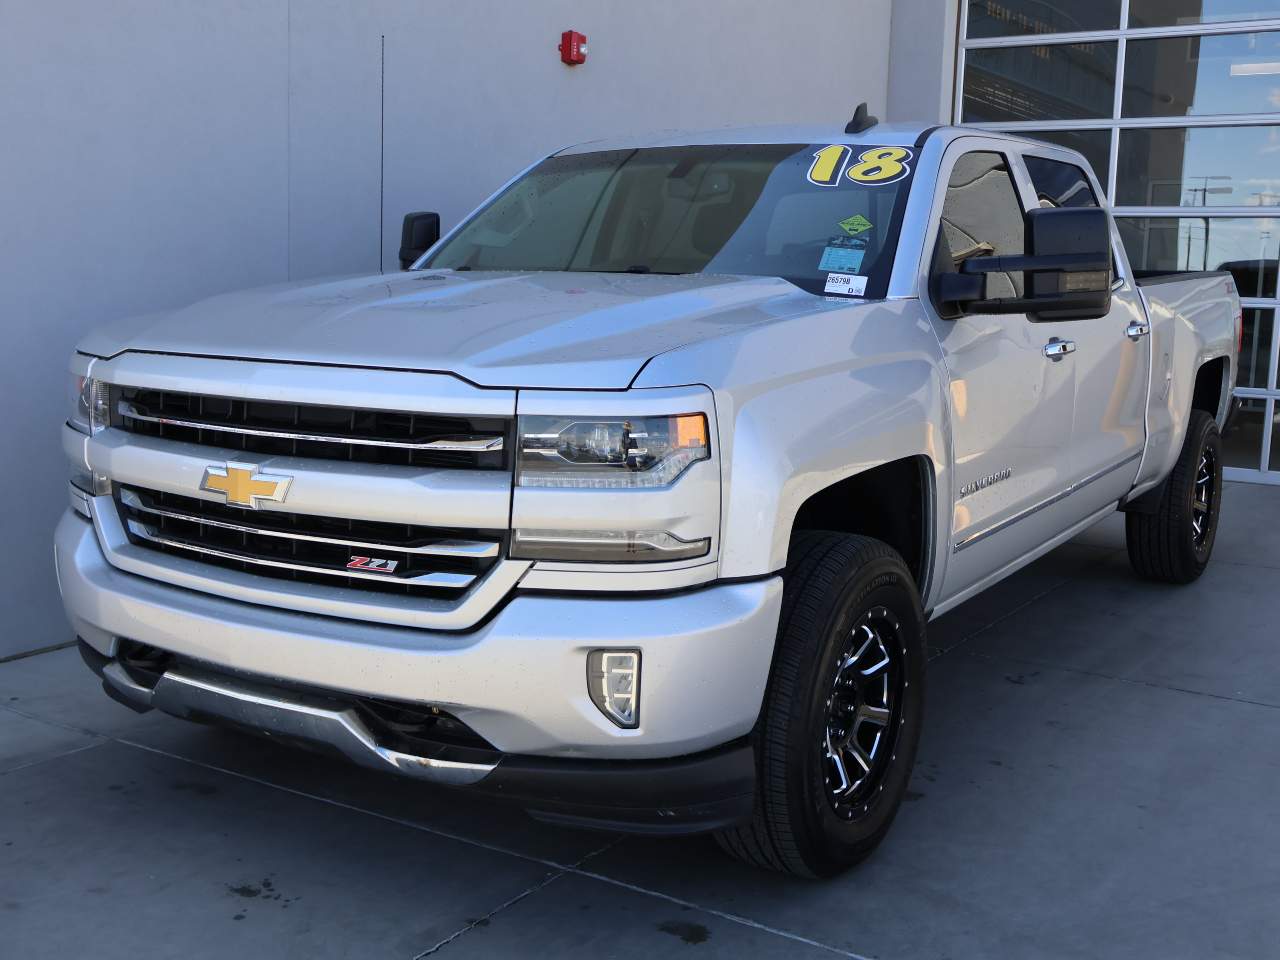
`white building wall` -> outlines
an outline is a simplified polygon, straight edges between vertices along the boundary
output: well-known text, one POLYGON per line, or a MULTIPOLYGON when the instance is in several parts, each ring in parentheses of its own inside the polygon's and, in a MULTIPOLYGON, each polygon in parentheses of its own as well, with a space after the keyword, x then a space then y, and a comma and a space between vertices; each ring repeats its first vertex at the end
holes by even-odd
POLYGON ((0 333, 0 378, 6 455, 0 469, 0 607, 8 613, 0 633, 0 657, 67 641, 49 555, 50 532, 66 501, 66 471, 59 445, 68 355, 85 329, 113 318, 174 307, 221 291, 278 280, 396 268, 400 216, 410 209, 439 209, 447 227, 520 167, 565 143, 641 129, 796 121, 844 122, 860 99, 885 115, 891 0, 812 0, 801 8, 782 2, 655 0, 409 2, 341 0, 0 0, 0 333), (566 28, 589 36, 588 64, 570 69, 560 63, 555 46, 566 28))
POLYGON ((895 0, 892 6, 891 47, 888 81, 888 118, 896 121, 919 120, 937 124, 949 124, 952 118, 959 11, 960 0, 895 0))

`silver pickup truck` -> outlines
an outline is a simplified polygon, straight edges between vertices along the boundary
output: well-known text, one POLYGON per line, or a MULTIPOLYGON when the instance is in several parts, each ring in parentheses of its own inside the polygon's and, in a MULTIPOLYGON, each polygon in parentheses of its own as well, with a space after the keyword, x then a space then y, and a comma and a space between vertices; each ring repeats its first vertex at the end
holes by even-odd
POLYGON ((1032 141, 967 129, 882 125, 858 118, 847 127, 725 130, 576 145, 537 162, 439 241, 430 214, 406 218, 406 272, 240 292, 107 327, 84 338, 72 361, 71 413, 62 435, 71 468, 70 508, 55 532, 58 582, 83 655, 112 697, 130 706, 257 731, 419 780, 507 798, 551 821, 650 833, 715 832, 725 850, 753 864, 808 876, 831 874, 865 857, 886 834, 908 784, 922 723, 927 623, 1119 509, 1137 574, 1180 584, 1195 580, 1211 557, 1222 491, 1219 433, 1232 402, 1241 308, 1230 276, 1214 273, 1143 277, 1131 269, 1094 177, 1079 154, 1032 141))

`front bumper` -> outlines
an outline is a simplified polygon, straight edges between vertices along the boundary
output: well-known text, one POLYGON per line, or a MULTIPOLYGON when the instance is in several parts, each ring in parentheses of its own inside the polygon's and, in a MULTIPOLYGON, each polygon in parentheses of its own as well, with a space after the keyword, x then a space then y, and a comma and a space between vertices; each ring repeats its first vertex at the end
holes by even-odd
POLYGON ((80 652, 87 665, 102 678, 107 694, 137 711, 155 708, 184 719, 227 725, 341 756, 358 764, 432 783, 468 788, 521 805, 537 818, 565 824, 638 833, 679 834, 712 830, 747 820, 751 816, 754 787, 754 752, 746 739, 697 754, 666 760, 628 761, 556 759, 502 754, 475 744, 417 739, 407 743, 355 699, 268 682, 170 658, 161 672, 140 671, 127 661, 108 658, 80 640, 80 652))
POLYGON ((115 658, 122 639, 142 643, 216 669, 348 694, 437 706, 448 711, 505 756, 632 761, 689 756, 739 740, 754 727, 769 671, 782 594, 780 578, 720 585, 665 596, 543 596, 517 593, 482 625, 467 633, 447 633, 304 614, 186 590, 115 569, 105 558, 90 523, 68 511, 55 532, 55 561, 66 612, 78 636, 105 658, 115 658), (632 731, 616 728, 592 703, 587 692, 585 662, 588 649, 614 647, 642 650, 640 726, 632 731))

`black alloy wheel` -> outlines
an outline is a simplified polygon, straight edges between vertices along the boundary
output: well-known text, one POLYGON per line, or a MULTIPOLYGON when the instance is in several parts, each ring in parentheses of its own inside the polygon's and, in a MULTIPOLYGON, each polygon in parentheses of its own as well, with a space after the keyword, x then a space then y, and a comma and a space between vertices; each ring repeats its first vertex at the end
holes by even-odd
POLYGON ((881 789, 901 722, 903 649, 898 618, 884 606, 878 606, 864 613, 852 629, 844 650, 835 657, 835 672, 827 707, 826 721, 820 747, 825 761, 827 796, 836 815, 850 821, 867 811, 870 798, 881 789))

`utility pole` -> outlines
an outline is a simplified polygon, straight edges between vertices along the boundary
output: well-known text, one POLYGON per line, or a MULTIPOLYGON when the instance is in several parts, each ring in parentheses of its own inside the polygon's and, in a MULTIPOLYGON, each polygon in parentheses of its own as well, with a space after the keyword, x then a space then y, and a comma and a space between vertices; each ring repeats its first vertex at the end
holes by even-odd
MULTIPOLYGON (((1206 175, 1186 178, 1190 180, 1202 180, 1201 186, 1188 188, 1188 193, 1193 202, 1199 193, 1199 203, 1189 203, 1192 207, 1203 208, 1207 207, 1207 196, 1211 194, 1218 195, 1232 193, 1232 187, 1208 187, 1208 180, 1228 180, 1233 179, 1228 175, 1206 175)), ((1204 244, 1202 256, 1202 270, 1208 270, 1208 254, 1210 234, 1210 219, 1206 214, 1200 217, 1204 225, 1204 244)), ((1184 261, 1186 270, 1191 268, 1191 231, 1188 227, 1187 236, 1186 251, 1184 261)))

